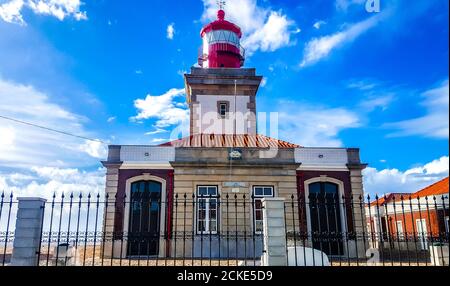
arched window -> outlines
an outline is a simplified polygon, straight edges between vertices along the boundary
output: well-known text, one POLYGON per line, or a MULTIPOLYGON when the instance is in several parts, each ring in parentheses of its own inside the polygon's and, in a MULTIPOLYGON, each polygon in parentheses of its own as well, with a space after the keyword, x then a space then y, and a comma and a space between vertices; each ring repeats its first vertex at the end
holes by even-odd
POLYGON ((314 248, 320 250, 328 255, 333 256, 343 255, 344 251, 342 227, 342 213, 340 200, 339 187, 337 184, 326 182, 317 182, 309 185, 309 207, 311 230, 311 236, 314 248))

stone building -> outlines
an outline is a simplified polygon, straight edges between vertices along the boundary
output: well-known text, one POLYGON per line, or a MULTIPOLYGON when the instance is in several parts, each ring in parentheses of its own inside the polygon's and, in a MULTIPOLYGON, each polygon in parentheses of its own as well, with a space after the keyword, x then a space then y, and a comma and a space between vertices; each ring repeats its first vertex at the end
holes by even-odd
MULTIPOLYGON (((362 171, 366 165, 361 163, 358 148, 308 148, 258 134, 256 115, 257 109, 257 93, 263 77, 256 74, 256 69, 243 68, 245 53, 239 43, 242 35, 240 28, 225 20, 225 13, 220 9, 217 20, 204 27, 201 33, 203 44, 199 58, 199 67, 193 67, 185 77, 186 97, 190 110, 190 136, 158 146, 110 146, 107 161, 102 162, 107 170, 106 192, 110 198, 116 198, 115 202, 108 206, 105 216, 105 231, 113 234, 109 248, 114 251, 113 256, 118 257, 147 256, 222 257, 226 253, 236 253, 240 256, 260 256, 262 252, 262 219, 261 200, 265 197, 279 197, 307 204, 312 193, 318 196, 330 194, 338 200, 338 210, 325 219, 336 221, 334 231, 342 234, 355 231, 362 231, 365 225, 364 210, 346 208, 343 200, 363 196, 362 171), (133 241, 132 236, 143 231, 149 236, 154 238, 143 247, 133 241)), ((305 215, 303 221, 287 219, 287 224, 308 233, 315 231, 320 223, 311 207, 298 211, 305 215)), ((354 240, 349 243, 340 243, 339 251, 332 247, 325 250, 329 255, 356 256, 354 240)), ((305 244, 315 247, 314 242, 307 238, 305 244)))

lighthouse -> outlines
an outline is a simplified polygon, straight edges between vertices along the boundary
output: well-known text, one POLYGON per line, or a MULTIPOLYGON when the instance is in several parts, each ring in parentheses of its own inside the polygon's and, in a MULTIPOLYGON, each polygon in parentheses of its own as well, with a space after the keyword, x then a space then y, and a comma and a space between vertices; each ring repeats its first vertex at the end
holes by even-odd
POLYGON ((236 25, 230 22, 225 20, 225 10, 220 9, 217 14, 217 20, 205 26, 201 31, 201 35, 203 44, 199 51, 199 58, 198 62, 200 67, 207 68, 239 68, 244 65, 245 57, 245 49, 240 44, 240 42, 242 35, 241 29, 236 25))
POLYGON ((191 68, 191 72, 185 75, 185 84, 188 104, 190 109, 190 135, 257 135, 256 112, 256 96, 263 77, 256 75, 255 68, 245 68, 245 50, 240 44, 243 34, 240 27, 226 19, 226 14, 221 4, 216 20, 205 25, 200 32, 202 44, 199 49, 198 66, 191 68))

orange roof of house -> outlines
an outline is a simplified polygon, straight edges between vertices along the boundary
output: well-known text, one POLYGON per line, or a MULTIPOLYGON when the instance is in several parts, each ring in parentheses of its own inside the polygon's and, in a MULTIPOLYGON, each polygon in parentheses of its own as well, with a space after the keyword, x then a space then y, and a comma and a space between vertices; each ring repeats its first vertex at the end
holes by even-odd
POLYGON ((447 194, 449 194, 449 177, 444 179, 417 192, 412 194, 408 193, 398 193, 390 194, 372 202, 371 202, 370 206, 381 206, 385 204, 389 203, 393 201, 401 201, 402 199, 406 200, 437 196, 447 194))
POLYGON ((402 196, 404 197, 409 195, 411 194, 405 193, 392 193, 377 199, 379 200, 372 201, 370 205, 373 206, 382 206, 394 200, 400 200, 402 196))
POLYGON ((449 194, 449 177, 446 178, 432 185, 425 188, 420 191, 413 194, 411 198, 420 198, 436 196, 440 195, 449 194))
POLYGON ((210 135, 200 134, 187 137, 159 145, 166 147, 170 146, 174 147, 197 148, 271 148, 280 148, 285 149, 294 148, 298 148, 301 146, 262 135, 228 135, 222 134, 218 135, 212 134, 210 135))

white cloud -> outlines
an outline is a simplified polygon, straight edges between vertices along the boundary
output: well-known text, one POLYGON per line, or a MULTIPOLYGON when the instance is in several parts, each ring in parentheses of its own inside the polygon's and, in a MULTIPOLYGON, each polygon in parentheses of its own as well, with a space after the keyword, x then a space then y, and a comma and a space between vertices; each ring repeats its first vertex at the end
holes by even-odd
POLYGON ((145 135, 154 135, 164 133, 170 132, 169 131, 159 128, 158 128, 154 131, 153 131, 145 133, 145 135))
MULTIPOLYGON (((61 160, 67 163, 93 164, 92 157, 87 155, 93 155, 93 149, 87 149, 80 153, 85 142, 78 139, 33 127, 12 122, 0 118, 0 167, 17 167, 26 168, 32 165, 38 165, 61 166, 61 160)), ((71 112, 58 105, 51 102, 47 95, 37 90, 33 87, 5 81, 0 78, 0 114, 4 116, 72 133, 83 136, 89 136, 88 132, 84 129, 83 124, 87 119, 71 112)))
POLYGON ((86 140, 85 144, 81 145, 80 147, 80 151, 84 152, 90 155, 91 157, 101 159, 105 159, 107 155, 107 150, 106 145, 98 141, 90 141, 86 140))
POLYGON ((424 92, 421 97, 425 98, 421 104, 426 110, 426 115, 416 118, 399 122, 386 124, 385 127, 390 128, 397 129, 398 131, 391 134, 389 136, 401 137, 402 136, 411 136, 418 135, 432 138, 445 139, 449 139, 449 81, 447 79, 437 87, 424 92))
POLYGON ((310 106, 293 102, 283 102, 282 107, 278 110, 282 110, 279 114, 279 133, 281 138, 290 142, 298 144, 306 147, 310 146, 329 147, 340 147, 344 144, 338 137, 339 133, 343 130, 351 128, 355 128, 360 125, 358 115, 351 111, 344 108, 333 108, 310 106))
POLYGON ((168 25, 166 30, 167 34, 167 38, 171 40, 175 39, 174 38, 175 30, 175 25, 176 24, 172 23, 168 25))
MULTIPOLYGON (((299 28, 295 27, 295 22, 291 20, 281 11, 275 11, 269 8, 265 8, 258 6, 256 0, 228 0, 225 8, 226 14, 226 19, 240 26, 243 32, 244 36, 242 44, 250 55, 258 50, 269 52, 273 51, 291 44, 291 35, 299 32, 299 28)), ((204 12, 202 18, 203 22, 217 20, 217 5, 215 0, 203 0, 204 6, 204 12)))
POLYGON ((364 181, 365 193, 373 198, 377 194, 380 196, 391 193, 414 193, 448 176, 449 174, 449 159, 448 155, 421 166, 415 167, 405 171, 401 171, 397 169, 390 169, 378 170, 370 167, 363 171, 364 181))
POLYGON ((390 104, 394 101, 395 97, 393 93, 387 93, 389 94, 381 95, 378 94, 372 95, 362 101, 359 105, 361 107, 365 110, 369 112, 370 112, 378 108, 379 108, 383 111, 387 110, 390 104))
POLYGON ((162 128, 179 124, 183 122, 189 121, 189 111, 184 104, 180 107, 175 101, 176 99, 185 95, 185 89, 172 89, 162 95, 158 96, 147 95, 146 99, 138 99, 133 103, 139 112, 137 116, 130 118, 135 121, 146 119, 157 119, 155 126, 158 128, 162 128))
POLYGON ((327 23, 324 21, 318 21, 314 23, 313 26, 315 29, 320 29, 322 25, 324 25, 327 23))
POLYGON ((52 16, 62 21, 67 17, 72 17, 78 21, 83 20, 87 20, 87 15, 85 11, 81 11, 80 8, 83 3, 79 0, 10 0, 0 5, 0 18, 7 22, 23 25, 25 24, 22 13, 23 8, 31 9, 35 14, 42 15, 52 16))
POLYGON ((107 120, 108 123, 110 123, 114 122, 117 118, 118 117, 109 117, 107 120))
POLYGON ((262 81, 261 82, 261 87, 265 87, 266 86, 268 81, 267 77, 263 77, 262 81))
POLYGON ((354 40, 358 37, 377 25, 382 18, 383 14, 380 13, 365 20, 349 26, 344 30, 331 35, 324 36, 319 38, 314 38, 308 42, 305 46, 303 59, 300 65, 302 67, 304 67, 312 65, 327 57, 333 50, 342 46, 354 40))
MULTIPOLYGON (((0 190, 4 190, 7 197, 12 191, 14 198, 21 197, 37 197, 45 199, 50 203, 54 194, 56 195, 56 201, 60 202, 62 193, 64 194, 67 207, 70 200, 70 195, 74 193, 74 201, 78 202, 80 194, 83 196, 83 201, 87 201, 88 194, 92 195, 91 202, 97 201, 97 195, 100 195, 100 200, 104 201, 103 197, 105 188, 105 169, 101 168, 91 171, 84 171, 79 169, 47 167, 39 167, 35 166, 27 169, 19 173, 0 173, 0 190)), ((84 229, 86 223, 87 209, 83 207, 80 213, 81 218, 80 223, 80 229, 84 229)), ((45 214, 46 220, 44 227, 48 229, 48 225, 52 207, 48 207, 45 214)), ((10 225, 15 226, 16 212, 17 208, 12 208, 10 225)), ((5 229, 6 220, 0 220, 0 229, 5 229)), ((95 222, 90 222, 88 227, 92 230, 95 225, 95 222)), ((59 218, 59 211, 52 214, 54 218, 59 218)), ((103 217, 103 211, 99 208, 99 218, 103 217)), ((66 230, 67 228, 67 219, 62 220, 66 230)), ((68 208, 62 215, 67 218, 68 208)), ((94 203, 91 206, 95 208, 94 203)))

